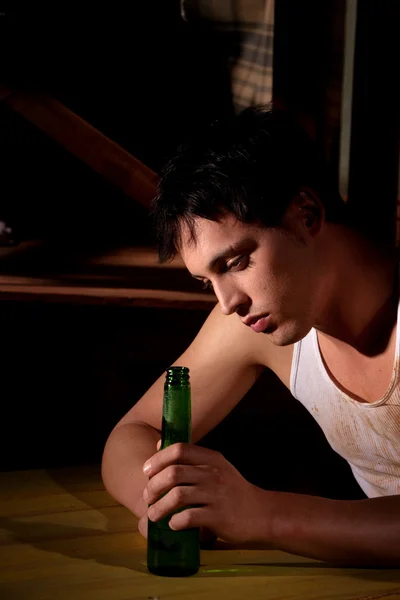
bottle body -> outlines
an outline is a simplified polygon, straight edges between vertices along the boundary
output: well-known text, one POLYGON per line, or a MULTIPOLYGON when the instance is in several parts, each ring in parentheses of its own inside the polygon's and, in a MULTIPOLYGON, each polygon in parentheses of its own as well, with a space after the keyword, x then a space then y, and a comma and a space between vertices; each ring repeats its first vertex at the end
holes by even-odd
MULTIPOLYGON (((172 514, 157 522, 148 521, 147 566, 151 573, 164 576, 187 576, 195 574, 199 570, 200 558, 200 530, 196 528, 179 531, 170 530, 169 524, 172 514)), ((185 367, 171 367, 167 371, 164 389, 161 450, 175 443, 191 441, 191 403, 189 373, 189 369, 185 367)))

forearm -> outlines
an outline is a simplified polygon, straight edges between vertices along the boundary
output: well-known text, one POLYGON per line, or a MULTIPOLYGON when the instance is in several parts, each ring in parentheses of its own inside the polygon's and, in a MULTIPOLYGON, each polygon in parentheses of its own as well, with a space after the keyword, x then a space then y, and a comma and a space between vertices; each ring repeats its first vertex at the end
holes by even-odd
POLYGON ((129 423, 118 427, 110 434, 104 450, 102 462, 102 478, 107 491, 117 500, 140 518, 144 515, 148 507, 142 498, 143 489, 148 482, 148 478, 142 471, 144 462, 156 452, 156 445, 161 436, 159 432, 148 425, 139 423, 129 423))
MULTIPOLYGON (((265 528, 275 547, 288 552, 347 566, 400 566, 400 496, 391 496, 355 501, 341 501, 296 494, 274 492, 272 515, 267 516, 271 523, 265 528)), ((271 493, 262 490, 260 494, 267 494, 264 499, 271 502, 271 493)))

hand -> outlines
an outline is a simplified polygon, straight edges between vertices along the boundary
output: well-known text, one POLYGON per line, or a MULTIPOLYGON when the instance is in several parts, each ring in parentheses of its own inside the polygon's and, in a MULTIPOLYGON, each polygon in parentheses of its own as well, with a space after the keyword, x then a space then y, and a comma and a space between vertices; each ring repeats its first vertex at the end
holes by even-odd
MULTIPOLYGON (((205 527, 200 527, 200 542, 201 548, 206 549, 212 548, 218 536, 213 533, 212 531, 205 527)), ((142 536, 147 539, 148 535, 148 517, 147 513, 139 519, 138 525, 138 529, 142 536)))
MULTIPOLYGON (((200 543, 202 548, 207 549, 212 547, 214 543, 217 539, 217 537, 212 531, 205 527, 200 527, 200 543)), ((147 506, 147 502, 145 502, 141 496, 140 503, 140 509, 134 512, 141 514, 142 512, 142 505, 145 504, 146 508, 146 512, 139 520, 138 525, 138 529, 141 534, 147 539, 148 535, 148 523, 147 506)), ((161 444, 161 439, 157 443, 157 450, 160 450, 161 444)))
MULTIPOLYGON (((148 511, 148 516, 152 521, 157 521, 184 507, 191 507, 172 516, 169 522, 170 528, 178 530, 194 527, 206 528, 225 541, 236 543, 251 541, 259 541, 261 529, 265 537, 265 522, 268 522, 268 505, 264 505, 264 491, 248 482, 220 453, 190 444, 175 444, 158 452, 145 463, 144 470, 150 479, 143 493, 143 500, 152 505, 148 511), (150 465, 150 469, 145 471, 146 465, 150 465)), ((144 523, 140 523, 139 527, 142 532, 144 523)))

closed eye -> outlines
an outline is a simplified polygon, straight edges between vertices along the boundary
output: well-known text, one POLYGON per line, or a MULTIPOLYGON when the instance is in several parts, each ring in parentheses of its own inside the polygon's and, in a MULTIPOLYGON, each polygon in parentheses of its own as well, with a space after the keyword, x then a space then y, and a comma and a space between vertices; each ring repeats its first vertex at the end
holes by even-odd
POLYGON ((227 271, 235 271, 244 269, 250 265, 251 261, 249 255, 243 255, 238 257, 229 263, 228 262, 227 267, 226 266, 227 271))
MULTIPOLYGON (((248 253, 244 255, 241 255, 231 261, 224 266, 220 265, 218 269, 219 274, 227 273, 233 271, 241 271, 247 268, 249 268, 253 265, 253 261, 248 253)), ((202 279, 201 277, 193 275, 194 278, 202 281, 202 289, 207 290, 214 290, 213 285, 210 280, 206 279, 202 279)))

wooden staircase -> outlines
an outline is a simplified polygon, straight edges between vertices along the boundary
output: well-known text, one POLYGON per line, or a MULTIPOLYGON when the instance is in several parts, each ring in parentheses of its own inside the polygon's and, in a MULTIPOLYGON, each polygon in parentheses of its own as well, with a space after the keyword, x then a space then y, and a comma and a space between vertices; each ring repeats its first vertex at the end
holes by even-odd
MULTIPOLYGON (((171 264, 159 265, 156 248, 131 245, 84 253, 65 245, 38 239, 23 242, 16 246, 0 248, 0 300, 27 301, 40 299, 49 302, 68 302, 84 304, 115 304, 141 307, 210 310, 216 301, 214 295, 201 290, 198 284, 187 273, 182 261, 178 256, 171 264)), ((0 91, 0 104, 17 113, 43 132, 135 202, 148 209, 156 191, 157 175, 139 160, 88 123, 56 99, 45 94, 23 92, 4 87, 0 91)))

